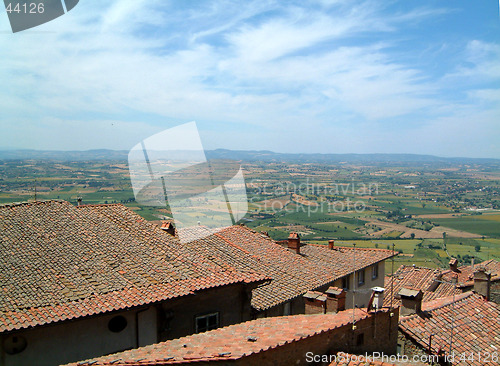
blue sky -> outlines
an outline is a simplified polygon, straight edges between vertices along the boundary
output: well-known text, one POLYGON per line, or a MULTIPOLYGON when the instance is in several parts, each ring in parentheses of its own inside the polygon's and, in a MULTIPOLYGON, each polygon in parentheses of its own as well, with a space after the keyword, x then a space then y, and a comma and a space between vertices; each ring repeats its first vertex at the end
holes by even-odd
POLYGON ((175 1, 139 0, 107 1, 82 0, 73 10, 58 19, 27 31, 12 34, 6 13, 0 11, 0 148, 28 148, 49 150, 129 149, 144 138, 168 128, 196 120, 205 149, 221 148, 286 152, 355 153, 419 153, 443 156, 500 157, 500 17, 498 0, 446 0, 358 1, 352 0, 270 1, 175 1))

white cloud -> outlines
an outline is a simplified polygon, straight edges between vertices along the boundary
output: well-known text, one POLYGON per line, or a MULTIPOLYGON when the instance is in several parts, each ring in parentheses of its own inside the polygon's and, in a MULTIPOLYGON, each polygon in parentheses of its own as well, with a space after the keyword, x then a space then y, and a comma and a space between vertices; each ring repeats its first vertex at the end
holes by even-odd
MULTIPOLYGON (((330 134, 348 140, 335 146, 354 152, 352 142, 370 141, 373 133, 384 148, 400 134, 417 127, 422 135, 445 129, 460 131, 454 126, 453 118, 464 119, 455 114, 455 99, 451 103, 446 88, 457 88, 467 79, 468 89, 464 89, 468 117, 483 113, 479 121, 490 131, 490 117, 495 109, 481 110, 498 100, 498 89, 484 83, 499 76, 499 45, 482 41, 470 41, 456 67, 445 77, 431 75, 415 63, 411 64, 393 51, 405 46, 398 37, 374 37, 373 34, 396 34, 408 22, 413 24, 446 13, 448 11, 436 8, 417 8, 405 13, 387 13, 378 2, 320 1, 320 6, 296 2, 286 8, 279 1, 224 2, 192 4, 159 1, 116 1, 109 3, 86 0, 66 15, 32 31, 0 37, 0 122, 5 131, 3 139, 11 145, 12 138, 21 138, 21 128, 30 129, 50 141, 50 131, 57 131, 56 136, 70 135, 73 124, 80 135, 90 137, 85 128, 98 132, 102 123, 101 136, 91 146, 118 147, 119 141, 133 141, 138 131, 156 132, 161 127, 169 127, 175 121, 197 120, 202 128, 212 121, 233 126, 232 135, 221 129, 207 132, 208 146, 217 147, 225 135, 235 147, 285 149, 287 144, 281 141, 294 136, 304 137, 303 151, 315 151, 315 139, 326 142, 330 134), (116 140, 108 121, 121 125, 116 140), (407 127, 399 129, 388 127, 399 118, 407 127), (371 132, 358 134, 361 125, 371 132), (157 122, 163 118, 169 122, 169 126, 157 122), (37 126, 43 121, 45 130, 37 126)), ((9 26, 0 18, 0 30, 9 26)), ((66 146, 62 138, 52 144, 66 146)), ((413 145, 396 144, 401 150, 413 145)))

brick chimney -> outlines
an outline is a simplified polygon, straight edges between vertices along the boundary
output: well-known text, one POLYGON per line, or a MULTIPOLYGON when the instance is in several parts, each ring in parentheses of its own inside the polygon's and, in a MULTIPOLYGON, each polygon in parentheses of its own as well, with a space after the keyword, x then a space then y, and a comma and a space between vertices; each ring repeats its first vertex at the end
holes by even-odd
POLYGON ((454 258, 451 258, 450 262, 449 260, 449 266, 450 270, 454 272, 458 272, 458 260, 454 258))
POLYGON ((288 238, 288 248, 290 249, 294 249, 298 255, 299 253, 300 255, 300 236, 295 232, 291 232, 288 238))
POLYGON ((333 240, 329 240, 328 245, 329 249, 332 250, 334 249, 334 245, 335 241, 333 240))
POLYGON ((336 313, 345 310, 346 304, 346 293, 343 289, 336 287, 331 287, 324 293, 327 295, 326 304, 326 312, 331 313, 331 312, 336 313))
POLYGON ((305 314, 325 314, 327 309, 327 296, 320 292, 316 291, 309 291, 303 295, 305 304, 305 314))
POLYGON ((421 312, 421 306, 422 302, 423 294, 421 290, 415 290, 406 288, 402 288, 398 293, 398 295, 401 299, 402 303, 400 313, 401 316, 405 316, 415 314, 421 312))
POLYGON ((479 267, 474 273, 474 284, 473 291, 480 295, 485 297, 489 302, 490 298, 490 291, 491 273, 486 271, 485 267, 479 267))

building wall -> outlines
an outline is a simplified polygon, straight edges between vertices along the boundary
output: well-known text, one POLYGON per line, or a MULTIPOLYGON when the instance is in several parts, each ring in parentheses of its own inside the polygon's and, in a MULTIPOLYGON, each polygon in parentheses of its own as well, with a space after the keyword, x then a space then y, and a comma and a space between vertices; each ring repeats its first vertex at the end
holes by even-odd
POLYGON ((205 291, 183 298, 175 299, 162 303, 160 308, 159 327, 159 340, 162 341, 176 338, 195 333, 195 318, 206 314, 215 313, 219 313, 219 326, 225 326, 251 320, 252 316, 250 307, 251 293, 247 287, 238 283, 237 285, 226 286, 205 291))
MULTIPOLYGON (((425 350, 419 345, 404 334, 404 333, 400 332, 398 334, 398 338, 397 342, 398 346, 398 354, 408 356, 411 360, 415 355, 420 360, 424 360, 428 354, 426 350, 425 350)), ((439 362, 432 362, 432 359, 428 359, 429 362, 424 363, 422 362, 420 363, 431 365, 439 365, 439 362)))
POLYGON ((9 335, 0 336, 0 366, 24 366, 29 365, 48 366, 77 361, 100 356, 183 336, 195 333, 195 322, 196 316, 215 312, 219 313, 219 326, 226 326, 251 319, 250 294, 250 287, 238 284, 203 291, 190 296, 169 300, 160 304, 97 316, 36 327, 32 329, 14 332, 9 335), (24 337, 27 342, 27 347, 20 353, 13 355, 7 354, 3 346, 6 338, 11 336, 24 337), (122 331, 115 333, 108 328, 109 321, 116 316, 122 316, 127 320, 127 325, 122 331))
MULTIPOLYGON (((378 263, 378 277, 374 279, 372 277, 372 265, 364 269, 365 273, 365 283, 362 285, 354 284, 355 278, 353 274, 349 275, 349 288, 346 294, 346 308, 348 309, 353 308, 353 288, 357 291, 354 298, 355 302, 358 307, 366 307, 370 299, 372 293, 371 288, 376 287, 384 287, 385 261, 378 263)), ((333 286, 341 288, 343 287, 343 280, 339 279, 334 282, 333 286)), ((329 286, 325 286, 317 290, 323 292, 327 290, 329 286)), ((384 296, 388 296, 387 288, 384 296)))
POLYGON ((491 283, 490 292, 490 301, 492 301, 498 304, 500 304, 500 281, 496 281, 491 283))
MULTIPOLYGON (((378 263, 378 278, 372 279, 371 265, 365 269, 365 281, 364 285, 360 286, 356 283, 356 289, 362 292, 356 292, 355 300, 357 307, 366 307, 370 299, 372 293, 371 288, 376 287, 384 287, 385 261, 378 263)), ((280 304, 256 314, 255 318, 279 316, 285 315, 284 312, 284 304, 280 304)), ((291 300, 291 315, 305 314, 305 303, 303 297, 300 296, 295 299, 291 300)), ((354 275, 349 275, 349 289, 346 294, 346 309, 353 308, 353 301, 354 275)), ((312 289, 320 292, 324 292, 331 286, 342 288, 343 284, 342 278, 316 289, 312 289)), ((388 293, 386 289, 386 297, 388 293)))
MULTIPOLYGON (((492 281, 490 284, 490 301, 494 302, 498 304, 500 303, 500 281, 492 281)), ((469 287, 464 287, 462 288, 462 292, 466 292, 471 291, 475 288, 472 286, 467 286, 469 287)))
POLYGON ((388 312, 380 312, 367 319, 362 320, 356 323, 356 329, 352 330, 352 324, 348 324, 330 331, 319 334, 309 338, 287 344, 278 348, 263 352, 240 359, 234 362, 235 365, 254 366, 281 365, 285 366, 294 365, 308 365, 306 353, 311 352, 316 355, 333 355, 340 351, 356 354, 361 354, 375 352, 383 352, 387 355, 395 354, 398 334, 398 309, 394 310, 392 318, 388 312), (357 345, 358 336, 362 334, 363 344, 357 345))
POLYGON ((6 353, 3 346, 1 354, 0 364, 7 366, 18 366, 35 365, 39 366, 52 365, 57 365, 107 354, 153 343, 157 341, 156 332, 156 308, 152 306, 146 308, 124 311, 100 316, 88 317, 84 319, 64 322, 16 332, 9 335, 3 335, 1 341, 2 346, 8 337, 25 337, 27 345, 23 352, 12 355, 6 353), (126 319, 126 327, 120 332, 112 332, 108 327, 110 320, 120 315, 126 319))

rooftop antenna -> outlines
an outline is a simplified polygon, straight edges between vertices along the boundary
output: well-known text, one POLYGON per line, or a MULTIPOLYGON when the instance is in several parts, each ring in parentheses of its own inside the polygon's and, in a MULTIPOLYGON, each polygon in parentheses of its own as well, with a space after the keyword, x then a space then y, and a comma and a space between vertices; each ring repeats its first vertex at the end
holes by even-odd
POLYGON ((451 281, 440 280, 436 280, 437 282, 442 283, 452 284, 454 288, 453 295, 452 309, 451 316, 451 320, 449 328, 450 330, 449 354, 450 355, 452 355, 453 336, 454 330, 455 316, 456 318, 455 310, 456 294, 457 290, 458 278, 456 277, 451 279, 451 281))
POLYGON ((392 246, 392 250, 391 267, 392 278, 391 285, 391 299, 390 308, 392 312, 393 306, 393 300, 394 282, 394 259, 395 245, 393 242, 392 246))
POLYGON ((34 200, 36 203, 37 199, 37 180, 35 177, 34 184, 34 200))
MULTIPOLYGON (((455 300, 456 288, 457 284, 455 281, 454 286, 453 298, 452 309, 452 313, 450 327, 451 325, 450 336, 450 340, 449 351, 450 357, 452 354, 453 334, 454 329, 455 313, 455 304, 456 298, 455 300)), ((452 278, 452 283, 454 282, 452 278)))
POLYGON ((356 285, 356 262, 355 253, 356 243, 353 243, 353 297, 353 315, 352 313, 353 319, 353 325, 352 327, 354 331, 356 329, 355 322, 355 309, 356 305, 355 301, 356 285))

